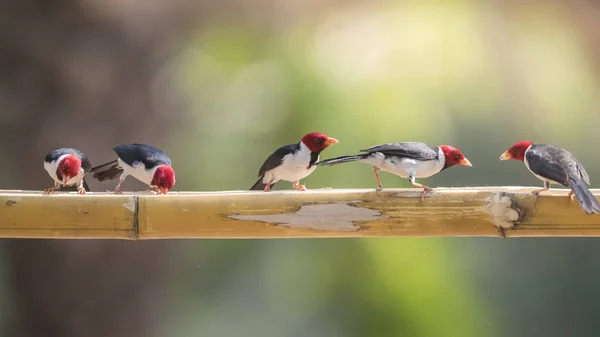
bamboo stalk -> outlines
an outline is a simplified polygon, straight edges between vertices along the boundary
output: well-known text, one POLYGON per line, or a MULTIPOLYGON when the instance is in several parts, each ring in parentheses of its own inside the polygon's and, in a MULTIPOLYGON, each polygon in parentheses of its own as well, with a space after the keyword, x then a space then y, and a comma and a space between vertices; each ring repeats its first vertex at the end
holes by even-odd
MULTIPOLYGON (((57 193, 49 196, 36 191, 0 191, 0 238, 98 238, 107 239, 230 238, 401 237, 477 236, 499 237, 504 232, 507 237, 540 236, 600 236, 600 215, 586 215, 576 201, 570 202, 565 189, 555 189, 542 193, 536 203, 529 192, 538 188, 515 187, 474 187, 470 188, 436 188, 422 203, 418 189, 387 189, 379 193, 372 190, 344 190, 274 191, 269 193, 241 191, 225 192, 176 192, 165 195, 153 195, 146 193, 132 193, 121 195, 105 193, 89 193, 83 196, 72 193, 57 193), (504 231, 498 228, 513 229, 504 231)), ((597 196, 600 190, 593 190, 597 196)))

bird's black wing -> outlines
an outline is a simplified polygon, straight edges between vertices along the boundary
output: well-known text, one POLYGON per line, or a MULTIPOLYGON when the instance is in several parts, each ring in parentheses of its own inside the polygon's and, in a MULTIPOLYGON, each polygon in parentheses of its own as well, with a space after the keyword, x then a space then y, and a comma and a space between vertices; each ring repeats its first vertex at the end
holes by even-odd
POLYGON ((360 151, 369 153, 380 152, 387 155, 395 155, 417 160, 432 160, 437 159, 439 155, 437 149, 420 142, 401 142, 397 143, 391 143, 378 145, 365 149, 360 150, 360 151))
MULTIPOLYGON (((49 163, 55 161, 59 158, 64 155, 71 154, 75 155, 82 159, 82 166, 84 165, 84 161, 87 161, 89 164, 89 159, 80 151, 76 149, 70 148, 60 148, 55 150, 48 153, 45 157, 45 162, 49 163)), ((90 167, 91 169, 91 164, 90 167)))
POLYGON ((128 165, 133 166, 137 162, 141 162, 147 170, 157 166, 165 164, 171 166, 171 160, 164 152, 157 148, 147 145, 134 143, 129 145, 121 145, 113 148, 120 159, 128 165))
POLYGON ((90 160, 82 153, 81 153, 80 157, 82 162, 81 163, 81 167, 83 168, 84 172, 84 173, 88 173, 92 168, 92 165, 90 160))
POLYGON ((530 170, 537 175, 561 184, 567 186, 569 178, 579 177, 580 175, 578 167, 578 161, 574 158, 572 154, 565 150, 560 148, 548 145, 534 145, 527 151, 526 156, 527 163, 530 170))
POLYGON ((275 168, 281 165, 284 157, 289 154, 297 152, 300 148, 299 142, 296 144, 291 144, 283 146, 274 151, 265 161, 259 170, 258 177, 263 176, 266 172, 275 168))

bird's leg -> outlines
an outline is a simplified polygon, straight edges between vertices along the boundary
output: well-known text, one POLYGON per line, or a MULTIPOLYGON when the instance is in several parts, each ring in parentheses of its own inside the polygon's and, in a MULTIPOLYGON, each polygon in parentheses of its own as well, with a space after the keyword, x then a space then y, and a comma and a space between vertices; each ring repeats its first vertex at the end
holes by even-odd
POLYGON ((381 191, 383 188, 378 174, 379 168, 375 167, 373 167, 373 171, 377 181, 377 185, 378 185, 376 189, 377 192, 381 191))
POLYGON ((53 187, 51 187, 44 189, 43 193, 46 194, 50 194, 54 192, 54 191, 60 187, 60 185, 56 182, 55 182, 53 187))
POLYGON ((571 202, 575 201, 574 200, 574 194, 573 190, 571 190, 568 195, 568 198, 569 196, 571 202))
POLYGON ((409 180, 411 184, 412 185, 416 187, 423 188, 423 191, 421 195, 421 200, 424 201, 424 197, 427 192, 431 191, 433 190, 429 187, 428 186, 417 183, 416 183, 414 174, 413 176, 412 174, 410 177, 409 175, 409 180))
POLYGON ((532 191, 531 193, 534 197, 534 207, 536 203, 540 193, 546 191, 550 189, 550 183, 546 181, 544 181, 544 187, 545 188, 532 191))
POLYGON ((123 172, 120 177, 119 181, 114 191, 114 194, 121 194, 123 193, 120 188, 121 185, 124 181, 128 175, 128 173, 124 172, 123 172))
POLYGON ((273 180, 269 181, 266 185, 264 189, 264 192, 270 192, 271 190, 271 185, 273 182, 273 180))
POLYGON ((301 185, 300 186, 299 181, 296 181, 292 183, 293 187, 293 188, 298 189, 302 191, 306 191, 307 190, 305 185, 301 185))
POLYGON ((84 187, 83 186, 83 182, 84 180, 82 179, 78 187, 78 194, 85 194, 86 192, 84 187))
POLYGON ((114 194, 121 194, 123 193, 120 188, 120 187, 124 180, 124 178, 121 178, 114 191, 114 194))

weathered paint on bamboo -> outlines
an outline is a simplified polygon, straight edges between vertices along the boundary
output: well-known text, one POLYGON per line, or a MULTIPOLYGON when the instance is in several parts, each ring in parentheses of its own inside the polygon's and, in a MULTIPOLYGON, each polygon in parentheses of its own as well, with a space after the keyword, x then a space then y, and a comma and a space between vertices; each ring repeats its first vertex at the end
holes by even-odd
POLYGON ((446 236, 500 236, 497 226, 506 228, 506 236, 600 236, 600 215, 586 215, 576 202, 569 202, 566 190, 553 190, 541 194, 534 208, 533 199, 528 193, 533 188, 511 187, 439 188, 427 196, 424 202, 419 201, 420 191, 416 189, 387 189, 379 193, 370 190, 344 190, 274 191, 270 193, 241 191, 227 192, 185 192, 156 195, 145 193, 132 193, 118 196, 106 193, 89 193, 85 195, 62 193, 47 195, 31 191, 0 191, 0 237, 153 239, 170 238, 281 238, 446 236))
POLYGON ((83 196, 74 193, 58 193, 50 195, 45 195, 39 192, 16 192, 0 191, 0 237, 7 238, 106 238, 133 239, 135 234, 132 227, 135 209, 134 196, 87 195, 83 196))

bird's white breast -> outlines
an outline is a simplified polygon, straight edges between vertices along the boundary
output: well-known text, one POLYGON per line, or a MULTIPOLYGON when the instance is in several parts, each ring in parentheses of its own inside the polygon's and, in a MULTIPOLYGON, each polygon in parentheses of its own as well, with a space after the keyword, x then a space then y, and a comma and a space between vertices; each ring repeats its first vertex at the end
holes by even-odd
POLYGON ((139 162, 134 162, 132 166, 131 166, 124 162, 118 157, 118 166, 124 169, 123 176, 131 175, 138 180, 148 185, 151 185, 157 166, 149 170, 146 169, 143 163, 139 162))
POLYGON ((275 183, 277 181, 281 180, 293 182, 301 180, 311 174, 316 168, 314 165, 309 168, 308 167, 310 163, 311 156, 311 152, 305 144, 301 142, 300 150, 295 153, 288 154, 283 157, 282 164, 275 168, 266 172, 263 181, 265 183, 271 182, 275 183))
MULTIPOLYGON (((62 185, 63 181, 58 179, 56 172, 58 168, 58 164, 69 154, 61 155, 57 160, 50 162, 44 162, 44 168, 55 182, 56 182, 62 185)), ((72 178, 67 182, 67 186, 70 186, 78 184, 84 176, 84 172, 83 168, 80 168, 79 174, 72 178)))
POLYGON ((394 156, 387 156, 380 152, 376 152, 361 161, 371 164, 383 171, 394 174, 403 178, 407 178, 412 175, 416 178, 424 178, 429 177, 439 172, 445 166, 445 157, 440 148, 439 151, 438 159, 424 161, 394 156))

